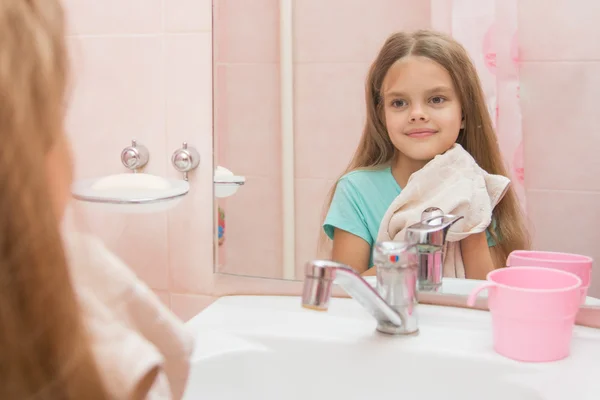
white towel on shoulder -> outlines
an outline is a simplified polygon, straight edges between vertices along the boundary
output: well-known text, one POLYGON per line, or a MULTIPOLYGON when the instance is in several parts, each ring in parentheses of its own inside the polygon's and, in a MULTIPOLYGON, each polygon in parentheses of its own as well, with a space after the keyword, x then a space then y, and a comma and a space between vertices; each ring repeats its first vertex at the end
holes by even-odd
POLYGON ((146 398, 150 400, 157 399, 181 399, 188 377, 193 340, 182 323, 124 263, 107 249, 100 240, 90 235, 70 233, 65 235, 65 245, 74 286, 79 299, 84 321, 89 332, 93 351, 100 373, 112 399, 129 399, 137 386, 151 370, 157 369, 158 375, 146 398))

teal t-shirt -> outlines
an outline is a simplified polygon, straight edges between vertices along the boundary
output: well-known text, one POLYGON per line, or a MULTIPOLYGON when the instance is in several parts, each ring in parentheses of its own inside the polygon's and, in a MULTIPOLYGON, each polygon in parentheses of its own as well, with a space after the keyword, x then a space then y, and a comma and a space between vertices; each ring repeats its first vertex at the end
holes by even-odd
MULTIPOLYGON (((393 201, 400 194, 401 189, 392 174, 390 166, 378 169, 367 169, 353 171, 343 176, 338 182, 331 204, 324 222, 323 229, 330 239, 333 239, 335 228, 343 230, 362 238, 372 248, 378 235, 380 225, 385 213, 393 201)), ((489 247, 494 245, 493 237, 486 231, 487 238, 489 247)), ((372 267, 372 253, 369 262, 369 267, 372 267)))

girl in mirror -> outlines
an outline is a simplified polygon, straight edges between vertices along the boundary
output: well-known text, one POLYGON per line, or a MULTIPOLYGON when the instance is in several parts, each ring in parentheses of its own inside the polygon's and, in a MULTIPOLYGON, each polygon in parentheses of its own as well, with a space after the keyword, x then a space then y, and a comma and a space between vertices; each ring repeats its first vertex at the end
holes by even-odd
MULTIPOLYGON (((480 167, 490 174, 507 175, 476 70, 464 48, 449 36, 431 31, 421 30, 413 33, 395 33, 388 38, 370 68, 366 83, 366 121, 358 147, 347 169, 331 190, 324 219, 321 243, 332 240, 331 259, 350 266, 358 272, 367 275, 375 274, 372 258, 372 250, 383 217, 392 202, 406 185, 411 175, 422 168, 437 155, 443 154, 457 142, 471 155, 480 167)), ((485 232, 470 235, 460 242, 466 277, 472 279, 485 279, 487 273, 497 266, 504 266, 508 255, 512 250, 528 248, 529 243, 518 199, 513 189, 509 187, 508 191, 493 211, 492 224, 485 232)))

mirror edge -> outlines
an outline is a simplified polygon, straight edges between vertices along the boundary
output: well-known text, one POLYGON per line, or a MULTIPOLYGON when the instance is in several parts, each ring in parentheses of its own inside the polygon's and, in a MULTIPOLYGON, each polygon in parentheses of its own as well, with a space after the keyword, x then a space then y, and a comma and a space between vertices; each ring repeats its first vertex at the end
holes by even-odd
MULTIPOLYGON (((217 297, 228 296, 240 296, 244 295, 257 296, 301 296, 303 287, 303 281, 280 280, 230 275, 219 273, 213 273, 210 295, 217 297)), ((461 295, 420 292, 417 297, 420 304, 460 308, 466 308, 483 311, 489 311, 486 298, 479 298, 474 307, 469 307, 466 303, 467 296, 461 295)), ((576 325, 592 328, 600 329, 600 307, 588 306, 582 306, 576 317, 576 325)), ((347 298, 351 296, 338 287, 333 289, 333 296, 337 298, 347 298)))

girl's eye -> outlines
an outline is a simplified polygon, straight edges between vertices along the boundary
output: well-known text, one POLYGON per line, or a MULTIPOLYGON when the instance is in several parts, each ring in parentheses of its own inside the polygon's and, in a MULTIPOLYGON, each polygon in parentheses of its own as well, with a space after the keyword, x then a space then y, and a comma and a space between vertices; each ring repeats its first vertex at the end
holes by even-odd
POLYGON ((445 100, 443 97, 438 96, 431 98, 431 102, 434 104, 441 104, 446 101, 445 100))
POLYGON ((404 107, 406 104, 407 103, 403 100, 393 100, 391 103, 392 107, 399 108, 404 107))

